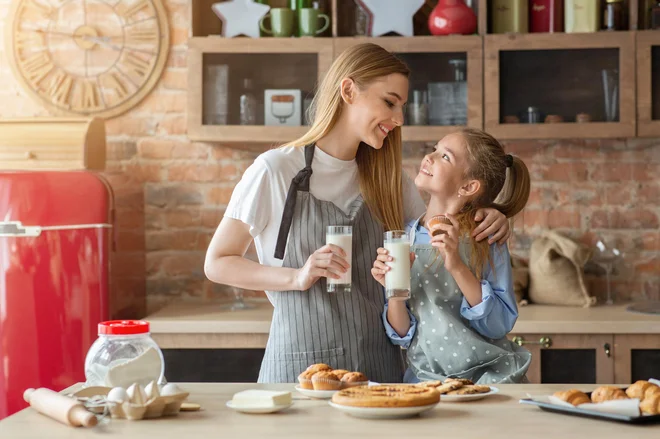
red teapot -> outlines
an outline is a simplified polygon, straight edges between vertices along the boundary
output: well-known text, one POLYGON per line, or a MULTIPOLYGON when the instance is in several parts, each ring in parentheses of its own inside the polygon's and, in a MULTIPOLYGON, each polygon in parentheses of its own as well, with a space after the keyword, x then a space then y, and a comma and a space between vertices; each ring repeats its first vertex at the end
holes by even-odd
POLYGON ((463 0, 439 0, 437 5, 430 14, 428 24, 431 34, 436 35, 464 34, 474 34, 477 28, 477 17, 473 10, 465 4, 463 0))

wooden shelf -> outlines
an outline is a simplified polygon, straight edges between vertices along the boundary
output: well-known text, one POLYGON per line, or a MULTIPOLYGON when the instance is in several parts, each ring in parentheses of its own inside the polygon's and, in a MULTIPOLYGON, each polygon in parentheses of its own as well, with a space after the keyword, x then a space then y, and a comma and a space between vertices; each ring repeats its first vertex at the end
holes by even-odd
POLYGON ((637 67, 637 134, 641 137, 660 137, 660 32, 653 30, 651 31, 641 31, 637 33, 636 45, 637 67))
POLYGON ((224 63, 229 65, 229 78, 226 92, 228 104, 232 104, 227 111, 237 113, 237 96, 230 96, 240 86, 239 82, 248 71, 256 79, 260 88, 293 88, 311 91, 318 80, 324 76, 333 60, 333 43, 331 39, 319 38, 291 38, 284 45, 280 39, 268 38, 251 39, 247 38, 229 38, 213 37, 194 37, 188 43, 188 82, 189 86, 188 105, 188 136, 191 140, 215 142, 256 143, 273 143, 289 141, 298 137, 306 131, 306 126, 276 126, 256 125, 252 126, 228 125, 209 125, 203 123, 203 79, 205 62, 224 63), (288 60, 305 57, 303 69, 290 62, 286 63, 286 56, 288 60), (239 65, 234 66, 238 74, 231 74, 232 62, 239 65), (282 71, 279 76, 273 71, 282 71), (299 77, 291 77, 297 73, 299 77))
MULTIPOLYGON (((577 34, 554 33, 550 34, 521 34, 489 35, 485 36, 485 101, 485 129, 496 137, 504 139, 525 138, 574 138, 635 137, 635 32, 620 31, 577 34), (584 50, 585 60, 588 50, 608 49, 618 56, 618 61, 612 66, 619 69, 619 122, 603 122, 597 121, 581 124, 570 122, 547 124, 502 124, 501 105, 500 92, 502 85, 500 74, 500 60, 510 52, 517 52, 526 57, 529 66, 529 54, 535 56, 537 61, 547 61, 547 57, 542 58, 538 56, 541 51, 562 51, 563 55, 572 50, 584 50)), ((536 96, 555 98, 559 90, 555 85, 542 82, 534 89, 536 96)), ((506 77, 508 82, 528 86, 534 78, 527 72, 528 76, 516 78, 506 77)), ((603 89, 599 71, 590 84, 591 90, 603 89)), ((550 72, 546 69, 538 74, 554 75, 562 73, 563 66, 557 66, 558 71, 550 72)), ((525 74, 520 65, 516 65, 511 74, 525 74)), ((571 93, 578 89, 568 90, 565 85, 563 91, 571 93)), ((518 99, 531 99, 535 96, 524 96, 518 99)), ((562 106, 566 108, 570 106, 565 101, 562 106)), ((575 76, 575 70, 571 70, 571 75, 575 76)), ((509 92, 506 99, 512 99, 509 92)))

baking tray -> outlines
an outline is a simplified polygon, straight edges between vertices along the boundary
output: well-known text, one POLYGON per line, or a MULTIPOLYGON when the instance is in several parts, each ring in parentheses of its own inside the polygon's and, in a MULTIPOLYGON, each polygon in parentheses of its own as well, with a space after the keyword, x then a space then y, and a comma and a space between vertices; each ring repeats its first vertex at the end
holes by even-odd
MULTIPOLYGON (((518 401, 523 404, 535 405, 546 411, 569 415, 610 421, 631 424, 643 425, 648 424, 660 424, 660 415, 651 415, 629 416, 618 414, 606 413, 581 409, 574 407, 568 407, 534 400, 530 398, 525 398, 518 401)), ((592 392, 584 392, 590 397, 592 392)))

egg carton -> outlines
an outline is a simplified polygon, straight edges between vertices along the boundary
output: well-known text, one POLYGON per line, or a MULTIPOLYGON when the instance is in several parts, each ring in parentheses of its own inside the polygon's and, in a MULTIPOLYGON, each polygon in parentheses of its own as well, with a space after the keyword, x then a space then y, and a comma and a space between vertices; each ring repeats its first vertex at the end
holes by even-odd
POLYGON ((114 388, 99 386, 85 388, 72 395, 80 399, 101 398, 102 402, 107 406, 110 413, 113 418, 133 420, 157 418, 163 416, 170 416, 178 414, 182 404, 189 396, 189 392, 182 391, 174 384, 167 384, 160 390, 155 382, 152 382, 144 388, 136 383, 126 389, 119 387, 114 388))

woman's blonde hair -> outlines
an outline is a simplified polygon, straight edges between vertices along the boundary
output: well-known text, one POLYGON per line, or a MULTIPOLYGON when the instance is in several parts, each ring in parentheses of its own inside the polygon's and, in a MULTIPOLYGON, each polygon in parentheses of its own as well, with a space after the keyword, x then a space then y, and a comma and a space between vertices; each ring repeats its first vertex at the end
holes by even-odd
MULTIPOLYGON (((385 76, 397 73, 409 78, 410 70, 402 61, 380 46, 369 43, 354 45, 347 49, 335 60, 319 85, 309 111, 309 120, 313 121, 309 130, 301 137, 282 146, 301 147, 315 143, 329 133, 337 123, 343 108, 343 100, 340 93, 342 79, 351 78, 359 89, 363 90, 376 80, 385 76)), ((361 143, 357 151, 356 160, 358 167, 361 193, 370 211, 382 224, 387 230, 403 230, 402 173, 402 154, 401 127, 395 127, 387 136, 380 151, 361 143)))
MULTIPOLYGON (((457 216, 460 227, 461 234, 471 236, 472 232, 476 227, 475 216, 477 210, 481 208, 494 208, 500 211, 508 218, 513 217, 523 209, 528 201, 530 190, 530 178, 528 170, 525 164, 520 158, 505 153, 504 149, 498 140, 489 134, 481 130, 470 128, 465 128, 458 131, 465 141, 468 157, 468 165, 465 178, 473 180, 478 180, 482 185, 476 197, 469 201, 457 216)), ((477 241, 471 237, 471 248, 470 265, 478 279, 487 260, 493 269, 493 263, 490 257, 488 240, 477 241)))

